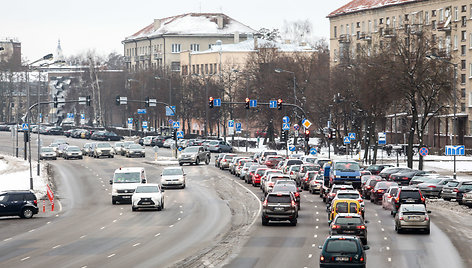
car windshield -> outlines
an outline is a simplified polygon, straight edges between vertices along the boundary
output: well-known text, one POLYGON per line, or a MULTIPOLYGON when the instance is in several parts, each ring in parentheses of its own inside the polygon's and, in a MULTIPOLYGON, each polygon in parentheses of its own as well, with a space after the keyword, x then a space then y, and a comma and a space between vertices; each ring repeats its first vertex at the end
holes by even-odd
POLYGON ((306 157, 305 162, 311 163, 314 163, 316 159, 314 158, 307 158, 306 157))
POLYGON ((174 168, 170 169, 164 169, 162 173, 164 175, 183 175, 183 173, 182 169, 179 169, 174 168))
POLYGON ((41 152, 54 152, 54 149, 50 147, 43 147, 42 149, 41 147, 41 152))
POLYGON ((296 172, 300 171, 300 166, 292 166, 291 170, 292 172, 296 172))
POLYGON ((316 173, 317 174, 316 172, 315 172, 309 172, 308 171, 307 176, 309 179, 313 179, 316 173))
POLYGON ((276 184, 273 189, 273 192, 297 192, 297 189, 295 185, 291 184, 276 184))
POLYGON ((472 190, 472 184, 465 184, 461 186, 460 189, 460 190, 464 190, 467 191, 472 190))
POLYGON ((350 162, 337 162, 335 165, 334 169, 337 170, 349 172, 350 171, 359 171, 360 169, 360 167, 358 163, 350 162))
POLYGON ((358 252, 358 248, 357 244, 354 240, 348 239, 329 239, 327 243, 325 251, 329 253, 356 253, 358 252))
POLYGON ((223 157, 225 158, 224 159, 228 160, 232 160, 235 156, 236 155, 227 155, 223 157))
POLYGON ((129 149, 142 149, 142 146, 138 144, 133 144, 129 146, 129 149))
POLYGON ((288 166, 293 165, 298 165, 303 164, 303 161, 299 160, 288 160, 287 163, 288 166))
POLYGON ((208 144, 210 145, 217 145, 220 143, 217 141, 213 141, 208 144))
POLYGON ((111 147, 111 145, 107 143, 99 143, 98 145, 97 143, 97 148, 107 148, 111 147))
POLYGON ((459 182, 457 181, 449 181, 447 185, 445 186, 450 187, 455 187, 459 185, 459 182))
POLYGON ((320 167, 318 166, 312 165, 314 166, 309 165, 311 166, 306 166, 304 167, 305 171, 319 171, 320 169, 320 167))
POLYGON ((283 158, 281 157, 273 156, 275 157, 269 157, 268 156, 267 161, 279 161, 283 158))
POLYGON ((291 203, 291 199, 289 195, 269 195, 267 199, 268 202, 271 203, 291 203))
POLYGON ((121 172, 119 173, 115 173, 113 182, 114 181, 116 183, 139 183, 140 181, 140 173, 138 172, 121 172))
POLYGON ((441 179, 433 178, 435 179, 431 179, 427 181, 427 183, 436 184, 442 181, 442 179, 441 179))
POLYGON ((184 149, 183 152, 184 153, 191 153, 198 152, 200 147, 188 147, 184 149))
POLYGON ((139 186, 137 187, 135 192, 138 193, 155 193, 159 192, 159 190, 158 186, 139 186))
POLYGON ((337 217, 335 224, 346 225, 361 225, 362 223, 362 221, 360 217, 337 217))
POLYGON ((69 146, 67 149, 67 151, 74 152, 80 151, 79 147, 73 146, 69 146))
POLYGON ((359 198, 359 194, 353 193, 338 193, 337 196, 339 199, 357 199, 359 198))
POLYGON ((266 169, 258 169, 257 171, 256 169, 256 174, 259 175, 263 175, 265 173, 266 169))

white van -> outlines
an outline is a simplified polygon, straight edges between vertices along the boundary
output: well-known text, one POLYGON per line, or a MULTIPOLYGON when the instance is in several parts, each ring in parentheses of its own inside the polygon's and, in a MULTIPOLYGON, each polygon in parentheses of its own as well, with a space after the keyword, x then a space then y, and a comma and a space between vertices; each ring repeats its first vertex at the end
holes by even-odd
POLYGON ((130 167, 126 168, 120 168, 115 170, 113 178, 109 181, 112 186, 112 204, 116 204, 117 202, 122 203, 126 202, 127 203, 131 202, 131 196, 135 191, 137 186, 143 184, 147 182, 146 176, 144 168, 140 167, 130 167))

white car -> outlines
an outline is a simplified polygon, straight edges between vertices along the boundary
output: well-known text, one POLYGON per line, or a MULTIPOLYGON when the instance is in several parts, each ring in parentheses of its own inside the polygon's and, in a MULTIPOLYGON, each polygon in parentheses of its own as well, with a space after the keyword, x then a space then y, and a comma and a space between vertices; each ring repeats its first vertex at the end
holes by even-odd
POLYGON ((281 174, 274 173, 276 174, 272 174, 268 175, 267 179, 264 185, 264 189, 263 190, 265 194, 272 192, 272 190, 277 180, 291 180, 291 179, 289 175, 281 174))
POLYGON ((112 186, 112 204, 116 204, 118 202, 130 202, 132 195, 137 187, 138 186, 146 184, 147 180, 146 175, 144 168, 140 167, 130 167, 126 168, 120 168, 115 170, 113 178, 109 181, 112 186))
POLYGON ((172 144, 175 144, 175 140, 171 138, 167 139, 166 139, 163 144, 163 147, 166 148, 170 148, 172 144))
POLYGON ((147 136, 143 138, 143 146, 151 146, 152 140, 155 136, 147 136))
POLYGON ((167 167, 162 171, 161 178, 161 184, 162 188, 174 187, 185 188, 186 186, 186 174, 182 168, 180 167, 167 167))
POLYGON ((159 211, 164 209, 164 193, 163 195, 164 190, 162 190, 158 184, 143 184, 138 186, 137 186, 132 196, 132 211, 135 211, 140 208, 151 208, 156 209, 159 211))

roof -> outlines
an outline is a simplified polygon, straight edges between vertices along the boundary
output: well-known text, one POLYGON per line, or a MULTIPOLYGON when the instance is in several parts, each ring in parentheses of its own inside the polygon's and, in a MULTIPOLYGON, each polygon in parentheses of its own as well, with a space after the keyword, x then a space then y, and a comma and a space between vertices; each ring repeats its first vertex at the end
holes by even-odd
POLYGON ((255 30, 237 21, 222 13, 187 13, 183 14, 154 20, 154 22, 135 33, 125 38, 125 41, 162 35, 167 34, 167 35, 176 34, 201 35, 218 35, 233 34, 237 32, 242 33, 254 33, 255 30), (218 18, 223 18, 223 28, 218 27, 218 18))
POLYGON ((140 172, 145 169, 141 167, 129 167, 127 168, 119 168, 115 170, 115 173, 119 173, 132 172, 140 172))
POLYGON ((383 8, 389 6, 399 5, 414 2, 424 1, 422 0, 354 0, 341 7, 330 13, 327 17, 329 18, 347 14, 358 12, 366 10, 373 9, 383 8))

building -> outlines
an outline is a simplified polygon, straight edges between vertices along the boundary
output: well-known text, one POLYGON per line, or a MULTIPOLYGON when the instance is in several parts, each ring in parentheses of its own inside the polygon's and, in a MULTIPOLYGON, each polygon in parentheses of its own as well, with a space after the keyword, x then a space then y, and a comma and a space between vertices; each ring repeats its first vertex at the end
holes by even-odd
MULTIPOLYGON (((348 50, 350 55, 356 55, 357 49, 364 44, 371 48, 373 44, 381 44, 383 38, 387 38, 408 25, 412 31, 431 31, 437 42, 439 51, 452 56, 454 63, 458 64, 457 96, 458 96, 457 108, 459 142, 464 141, 464 136, 472 135, 472 4, 470 0, 354 0, 327 15, 330 21, 330 54, 332 64, 337 64, 348 50)), ((451 122, 453 115, 442 115, 430 128, 446 135, 442 140, 430 137, 430 145, 443 146, 452 132, 451 122)))
POLYGON ((128 70, 134 70, 152 68, 160 68, 168 65, 174 71, 180 71, 180 52, 185 50, 198 51, 209 49, 213 45, 219 40, 224 44, 233 43, 238 43, 240 38, 247 38, 248 34, 256 32, 251 28, 222 13, 188 13, 180 15, 159 19, 155 19, 153 23, 149 25, 123 40, 125 61, 128 70))
POLYGON ((21 69, 21 44, 18 40, 14 39, 7 38, 7 39, 0 40, 0 70, 6 70, 17 71, 21 69))

